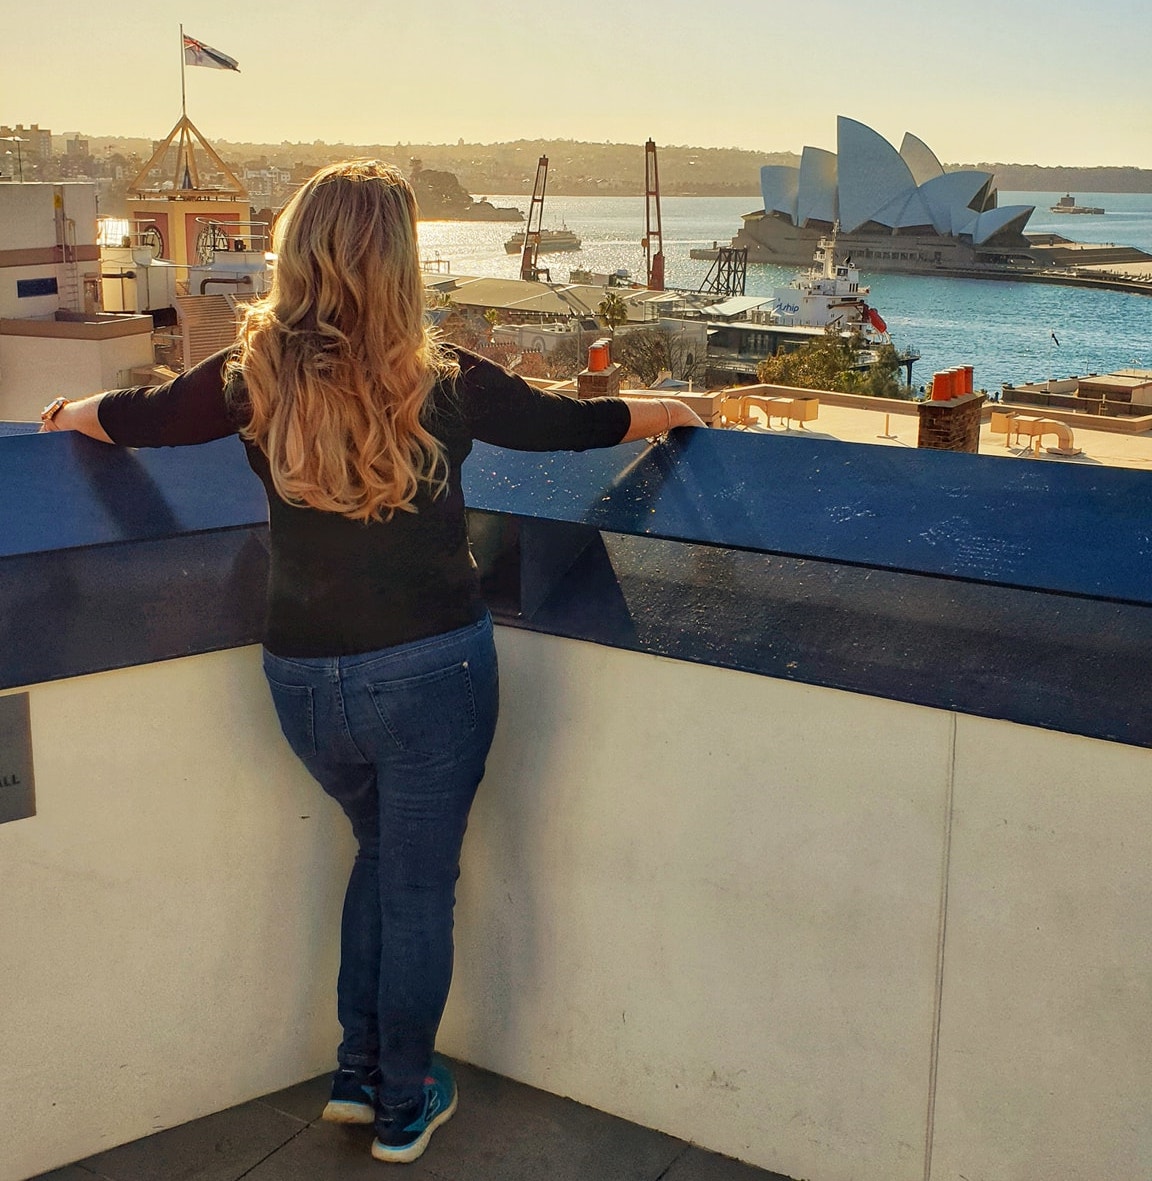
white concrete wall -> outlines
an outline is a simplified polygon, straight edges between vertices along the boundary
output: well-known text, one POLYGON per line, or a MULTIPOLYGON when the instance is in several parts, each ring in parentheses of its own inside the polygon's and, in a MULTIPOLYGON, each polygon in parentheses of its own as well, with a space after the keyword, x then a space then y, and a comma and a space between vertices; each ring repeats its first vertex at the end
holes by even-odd
POLYGON ((55 186, 51 183, 31 182, 26 184, 7 184, 0 187, 0 251, 54 247, 57 243, 54 200, 55 186))
POLYGON ((957 724, 955 798, 942 1011, 934 1177, 975 1181, 1030 1181, 1035 1178, 1144 1180, 1152 1174, 1152 752, 962 717, 957 724))
MULTIPOLYGON (((1152 826, 1152 752, 498 628, 504 692, 500 731, 469 831, 458 913, 457 978, 440 1040, 446 1052, 794 1177, 818 1181, 1060 1181, 1143 1180, 1152 1170, 1152 940, 1152 874, 1143 836, 1152 826)), ((279 740, 253 648, 36 687, 31 692, 39 816, 0 827, 0 1109, 18 1144, 0 1179, 11 1181, 327 1069, 338 1037, 331 1014, 339 902, 350 846, 339 819, 279 740)))
POLYGON ((339 1037, 333 998, 343 880, 352 853, 340 812, 317 791, 281 739, 254 649, 244 649, 37 686, 30 691, 38 815, 0 827, 0 1181, 14 1181, 319 1073, 330 1066, 339 1037))
POLYGON ((506 1074, 797 1178, 896 1181, 922 1175, 951 718, 944 714, 752 676, 511 631, 501 637, 506 687, 499 744, 474 817, 459 919, 459 986, 444 1035, 448 1049, 506 1074))
POLYGON ((58 244, 55 221, 56 199, 59 194, 64 215, 75 222, 75 244, 82 245, 95 245, 97 234, 96 185, 86 181, 65 182, 31 182, 20 184, 7 184, 0 188, 0 251, 52 247, 58 244))
MULTIPOLYGON (((0 184, 0 252, 55 248, 59 243, 56 221, 56 197, 61 199, 63 215, 74 223, 74 231, 70 241, 77 246, 95 246, 97 230, 96 186, 89 182, 32 182, 25 184, 0 184)), ((0 265, 0 318, 26 318, 53 314, 61 305, 60 294, 20 298, 17 294, 17 280, 35 278, 63 278, 57 263, 49 262, 28 266, 0 265)), ((100 274, 100 263, 94 259, 79 263, 79 272, 100 274)))
POLYGON ((79 398, 119 385, 123 372, 134 367, 151 365, 153 360, 151 332, 97 340, 69 339, 58 337, 0 335, 0 421, 30 421, 38 419, 41 409, 56 396, 79 398))

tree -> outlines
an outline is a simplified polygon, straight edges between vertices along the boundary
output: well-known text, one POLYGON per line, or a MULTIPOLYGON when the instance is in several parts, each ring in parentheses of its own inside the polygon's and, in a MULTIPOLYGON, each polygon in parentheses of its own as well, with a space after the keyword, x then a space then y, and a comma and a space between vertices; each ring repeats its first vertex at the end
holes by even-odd
POLYGON ((501 309, 491 307, 484 310, 483 317, 489 326, 490 334, 493 329, 503 321, 503 314, 501 309))
POLYGON ((911 394, 898 378, 900 359, 895 347, 887 341, 870 350, 864 336, 858 331, 844 337, 836 326, 830 326, 823 337, 809 342, 790 352, 782 352, 761 362, 757 368, 758 380, 767 384, 865 394, 878 397, 907 398, 911 394), (874 359, 864 368, 860 368, 863 351, 871 351, 874 359))
POLYGON ((886 341, 872 349, 873 359, 865 370, 852 370, 846 380, 858 382, 859 388, 847 390, 872 396, 908 400, 914 395, 912 389, 901 380, 899 374, 901 363, 899 353, 890 341, 886 341))
POLYGON ((446 341, 468 349, 475 349, 479 346, 488 342, 490 330, 482 318, 473 311, 459 307, 449 302, 447 314, 439 322, 440 335, 446 341))
POLYGON ((553 348, 544 354, 546 376, 554 380, 563 380, 575 376, 582 368, 582 360, 577 347, 575 336, 563 338, 556 342, 553 348))
POLYGON ((613 355, 625 371, 635 377, 645 386, 651 386, 665 370, 677 379, 686 380, 694 376, 700 366, 700 359, 692 351, 691 341, 680 334, 663 328, 643 328, 614 336, 613 355))
POLYGON ((615 291, 608 291, 600 302, 597 309, 602 323, 612 330, 628 321, 628 311, 626 303, 622 297, 615 291))

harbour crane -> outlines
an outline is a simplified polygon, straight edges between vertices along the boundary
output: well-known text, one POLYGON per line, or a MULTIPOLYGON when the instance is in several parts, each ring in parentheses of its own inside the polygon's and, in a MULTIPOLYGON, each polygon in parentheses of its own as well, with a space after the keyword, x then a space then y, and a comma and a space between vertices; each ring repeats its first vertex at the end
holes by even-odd
POLYGON ((537 280, 542 275, 550 282, 550 274, 547 268, 538 267, 538 257, 543 219, 543 206, 547 180, 548 164, 548 156, 540 156, 524 236, 524 242, 521 260, 520 279, 528 281, 537 280))
POLYGON ((665 290, 664 277, 664 260, 660 206, 660 193, 657 155, 655 142, 649 138, 645 146, 646 196, 645 223, 645 236, 642 243, 645 249, 647 286, 649 290, 661 291, 665 290))

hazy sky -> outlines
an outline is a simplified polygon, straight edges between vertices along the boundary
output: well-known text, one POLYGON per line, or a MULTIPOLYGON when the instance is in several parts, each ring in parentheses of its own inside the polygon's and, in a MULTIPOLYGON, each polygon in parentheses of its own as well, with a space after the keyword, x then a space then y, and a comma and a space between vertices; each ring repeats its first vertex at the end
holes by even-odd
POLYGON ((922 137, 943 161, 1152 166, 1152 115, 1146 69, 1152 44, 1152 0, 575 0, 347 0, 120 4, 94 0, 7 0, 0 49, 0 123, 38 123, 55 131, 162 137, 180 111, 178 27, 238 59, 242 73, 188 68, 188 115, 210 139, 378 143, 567 138, 799 151, 806 143, 835 149, 835 115, 859 118, 897 145, 906 129, 922 137))

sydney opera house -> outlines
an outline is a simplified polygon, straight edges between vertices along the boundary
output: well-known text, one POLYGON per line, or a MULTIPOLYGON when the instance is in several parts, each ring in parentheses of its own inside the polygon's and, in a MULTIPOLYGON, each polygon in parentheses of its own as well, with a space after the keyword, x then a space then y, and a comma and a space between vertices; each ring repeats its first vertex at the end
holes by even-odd
POLYGON ((764 210, 748 214, 732 245, 748 248, 748 261, 790 265, 810 263, 818 240, 838 227, 838 245, 849 250, 857 264, 871 270, 911 271, 1032 265, 1029 242, 1023 232, 1034 206, 998 206, 992 174, 976 170, 946 172, 928 145, 906 132, 899 151, 875 131, 860 122, 840 116, 837 123, 837 152, 805 146, 799 166, 765 166, 761 171, 764 210))

